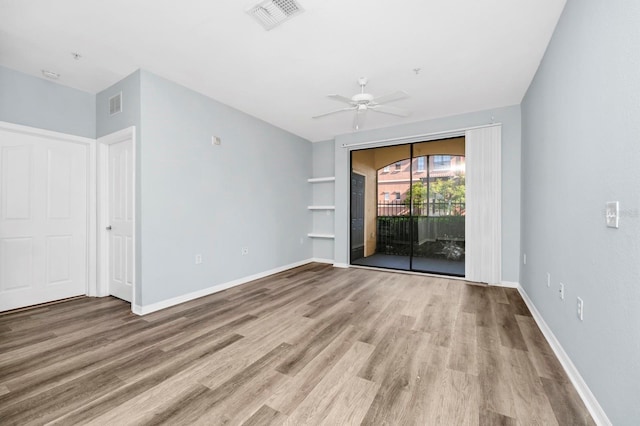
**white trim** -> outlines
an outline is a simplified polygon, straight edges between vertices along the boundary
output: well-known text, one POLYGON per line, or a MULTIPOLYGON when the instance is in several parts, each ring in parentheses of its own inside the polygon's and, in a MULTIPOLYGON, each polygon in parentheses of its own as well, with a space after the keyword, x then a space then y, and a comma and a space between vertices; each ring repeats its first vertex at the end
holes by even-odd
POLYGON ((517 289, 531 312, 533 317, 564 369, 573 385, 576 389, 581 398, 596 424, 601 425, 613 425, 575 366, 552 331, 546 323, 543 318, 522 286, 518 285, 517 289))
POLYGON ((136 278, 137 252, 137 221, 136 217, 138 208, 136 200, 137 158, 136 152, 137 150, 136 129, 135 125, 96 139, 98 143, 97 160, 97 196, 98 214, 97 225, 99 230, 97 244, 98 278, 96 284, 96 296, 109 296, 108 273, 104 265, 108 265, 108 241, 106 228, 108 216, 108 204, 106 200, 108 193, 108 146, 114 144, 128 140, 132 140, 133 186, 133 216, 134 220, 133 227, 133 245, 134 257, 132 274, 133 278, 132 300, 131 302, 132 312, 136 313, 136 296, 138 283, 136 278))
POLYGON ((314 262, 320 262, 320 260, 312 259, 307 259, 248 276, 200 290, 148 305, 144 306, 136 305, 132 304, 132 312, 138 315, 144 315, 174 306, 183 303, 202 297, 206 296, 249 282, 314 262))
POLYGON ((347 144, 342 144, 342 148, 350 148, 356 146, 360 146, 378 144, 383 144, 390 145, 419 142, 422 142, 435 139, 442 139, 451 137, 464 136, 466 131, 470 130, 479 129, 501 125, 501 123, 491 123, 486 125, 476 126, 438 132, 429 133, 403 137, 385 139, 347 144))
POLYGON ((325 177, 309 178, 308 181, 310 183, 316 183, 329 182, 333 182, 335 181, 335 177, 331 176, 333 177, 325 177))
POLYGON ((89 205, 87 223, 87 231, 88 244, 87 261, 88 275, 87 284, 87 295, 91 297, 97 297, 98 267, 97 225, 97 144, 96 140, 92 140, 88 154, 88 179, 87 198, 89 205))
POLYGON ((0 129, 14 132, 44 137, 50 139, 61 140, 61 141, 87 144, 95 144, 96 140, 90 138, 79 136, 53 131, 31 127, 7 122, 0 121, 0 129))
POLYGON ((329 264, 333 265, 334 261, 333 259, 315 258, 310 258, 311 262, 318 263, 329 264))
POLYGON ((84 145, 88 146, 87 157, 87 229, 87 245, 85 294, 88 296, 96 296, 97 269, 96 234, 96 199, 95 188, 97 173, 96 166, 96 139, 79 136, 1 121, 0 122, 0 130, 45 138, 47 139, 84 145))
POLYGON ((342 268, 346 269, 350 268, 350 265, 343 263, 333 263, 333 266, 337 268, 342 268))
POLYGON ((492 286, 508 288, 516 288, 516 289, 520 287, 520 285, 518 282, 504 281, 499 282, 501 283, 491 284, 489 285, 492 286))

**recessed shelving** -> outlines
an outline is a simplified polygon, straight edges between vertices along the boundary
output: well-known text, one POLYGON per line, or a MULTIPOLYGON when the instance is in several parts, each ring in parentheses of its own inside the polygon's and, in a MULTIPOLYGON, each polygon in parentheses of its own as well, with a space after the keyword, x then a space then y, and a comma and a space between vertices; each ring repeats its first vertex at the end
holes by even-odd
POLYGON ((334 222, 335 205, 328 205, 323 203, 335 203, 335 190, 334 185, 336 180, 335 176, 321 176, 307 178, 307 182, 312 184, 312 205, 307 206, 313 218, 313 227, 307 235, 313 247, 314 253, 321 253, 320 258, 334 258, 334 249, 333 247, 335 239, 334 222))
POLYGON ((335 210, 335 206, 327 205, 312 205, 307 207, 310 210, 335 210))
POLYGON ((309 177, 308 182, 313 183, 332 182, 336 181, 335 180, 335 177, 319 177, 317 178, 310 178, 309 177))
POLYGON ((332 239, 334 239, 336 235, 332 234, 328 234, 314 233, 310 233, 309 232, 308 237, 313 238, 332 239))

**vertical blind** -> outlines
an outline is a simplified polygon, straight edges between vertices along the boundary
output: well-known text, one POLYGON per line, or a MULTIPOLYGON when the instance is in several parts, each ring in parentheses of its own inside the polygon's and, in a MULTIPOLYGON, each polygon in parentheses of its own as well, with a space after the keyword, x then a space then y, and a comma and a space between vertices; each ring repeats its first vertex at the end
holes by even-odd
POLYGON ((465 134, 466 178, 466 215, 465 238, 466 242, 465 265, 465 278, 470 281, 497 284, 501 283, 501 125, 469 130, 465 134))

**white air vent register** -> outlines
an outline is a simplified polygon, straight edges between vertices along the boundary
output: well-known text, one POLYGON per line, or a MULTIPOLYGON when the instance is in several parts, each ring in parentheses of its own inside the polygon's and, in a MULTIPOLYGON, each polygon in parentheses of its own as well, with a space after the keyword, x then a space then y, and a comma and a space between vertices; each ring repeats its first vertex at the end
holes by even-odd
POLYGON ((114 115, 121 112, 122 110, 122 92, 119 93, 109 98, 109 113, 110 115, 114 115))
POLYGON ((254 6, 247 11, 247 13, 255 18, 267 31, 277 26, 283 22, 300 13, 304 10, 295 0, 266 0, 254 6))

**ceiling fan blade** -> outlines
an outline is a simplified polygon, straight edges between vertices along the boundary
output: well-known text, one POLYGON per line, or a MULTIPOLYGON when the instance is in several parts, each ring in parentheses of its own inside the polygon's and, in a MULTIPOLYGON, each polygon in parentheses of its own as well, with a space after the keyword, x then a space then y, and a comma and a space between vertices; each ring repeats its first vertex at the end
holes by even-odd
POLYGON ((375 105, 368 108, 374 110, 372 111, 388 114, 397 116, 406 117, 412 113, 410 111, 400 108, 392 106, 384 105, 375 105))
POLYGON ((349 107, 347 108, 343 108, 325 113, 314 116, 311 118, 319 118, 333 114, 345 111, 350 111, 355 109, 358 107, 349 107))
POLYGON ((398 91, 393 93, 381 96, 373 99, 373 102, 377 104, 382 104, 396 101, 410 97, 409 96, 406 92, 402 91, 398 91))
POLYGON ((328 97, 337 101, 349 104, 349 105, 353 105, 353 101, 351 99, 341 95, 335 94, 329 94, 328 97))
POLYGON ((363 127, 366 115, 366 113, 368 108, 357 108, 356 111, 354 118, 353 127, 354 130, 359 130, 363 127))

